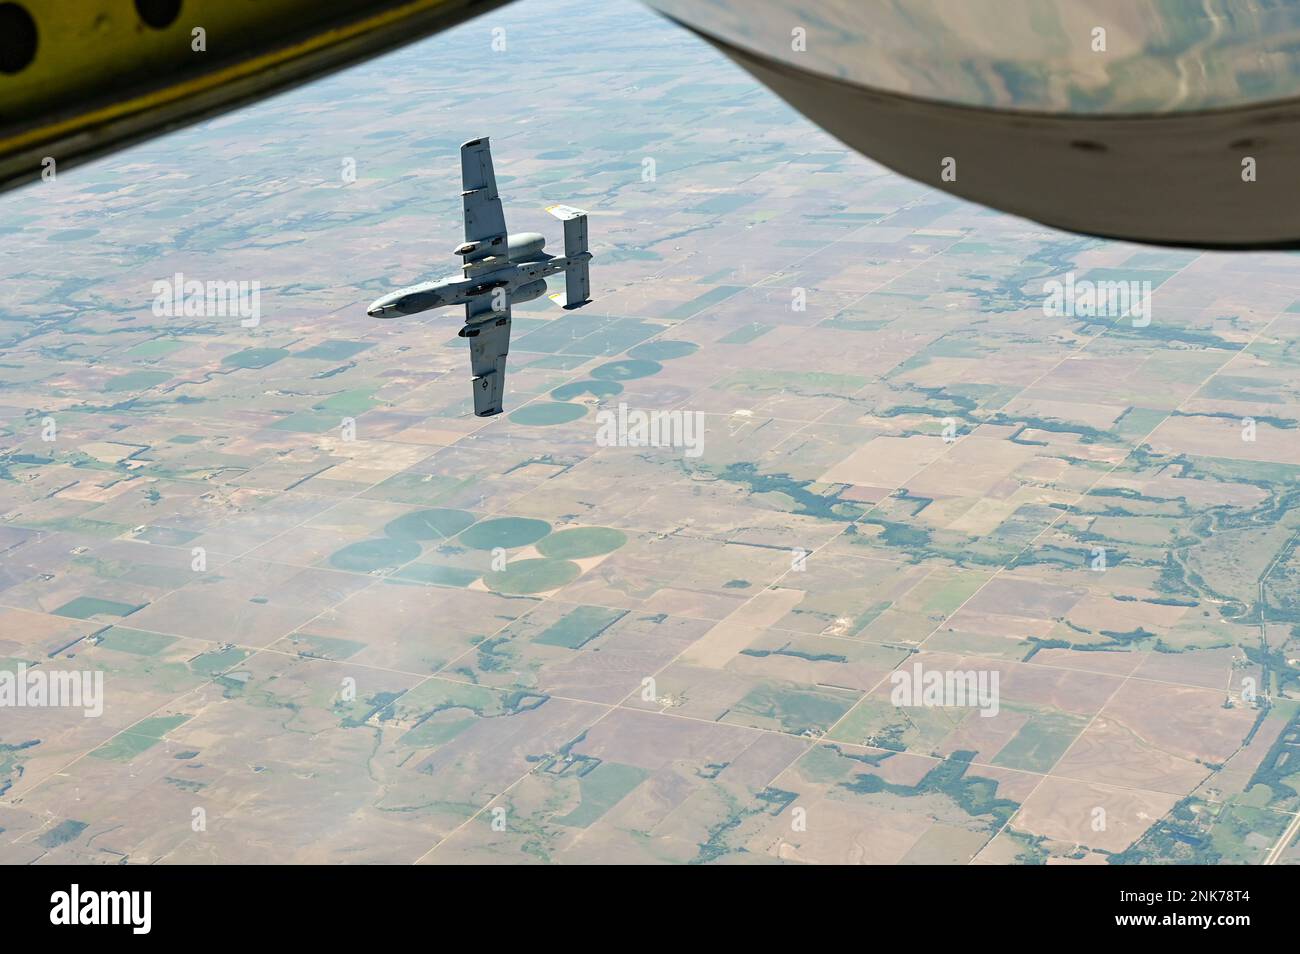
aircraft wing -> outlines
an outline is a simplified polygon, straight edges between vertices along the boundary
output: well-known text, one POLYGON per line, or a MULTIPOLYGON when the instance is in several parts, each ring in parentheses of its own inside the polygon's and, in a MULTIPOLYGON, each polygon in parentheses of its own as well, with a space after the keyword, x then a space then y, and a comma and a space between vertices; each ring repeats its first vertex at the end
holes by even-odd
POLYGON ((0 3, 0 191, 43 177, 47 157, 56 157, 58 175, 86 160, 264 98, 399 47, 500 6, 506 0, 261 0, 237 3, 208 0, 127 3, 122 0, 70 0, 60 3, 0 3), (193 28, 201 24, 207 32, 209 49, 197 56, 191 46, 193 28))
POLYGON ((466 324, 458 334, 468 339, 470 353, 475 415, 490 416, 500 413, 503 409, 504 379, 511 327, 509 295, 500 289, 499 310, 493 307, 495 292, 481 295, 466 303, 466 324))
POLYGON ((461 147, 462 191, 464 215, 464 238, 466 243, 482 243, 464 255, 467 263, 492 255, 491 247, 502 247, 506 234, 503 211, 497 190, 488 137, 465 142, 461 147))

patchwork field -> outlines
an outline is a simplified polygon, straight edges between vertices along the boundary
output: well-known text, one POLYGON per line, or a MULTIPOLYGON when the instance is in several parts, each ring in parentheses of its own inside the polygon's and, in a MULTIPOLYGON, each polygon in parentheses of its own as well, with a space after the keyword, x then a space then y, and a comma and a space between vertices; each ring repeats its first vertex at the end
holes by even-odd
POLYGON ((390 57, 3 197, 0 211, 0 673, 103 674, 103 714, 47 705, 0 705, 0 861, 9 863, 550 862, 999 864, 1296 863, 1300 860, 1300 281, 1291 254, 1202 254, 1078 238, 976 207, 898 177, 842 149, 717 55, 638 6, 527 0, 390 57), (562 201, 590 210, 593 304, 569 313, 543 297, 515 307, 503 416, 475 418, 458 312, 376 322, 364 306, 383 292, 453 270, 461 236, 458 143, 490 134, 509 228, 557 234, 543 207, 562 201), (1154 281, 1150 320, 1044 317, 1043 284, 1069 272, 1154 281), (260 283, 261 319, 155 313, 153 285, 176 275, 260 283), (623 406, 698 420, 699 449, 603 441, 600 415, 623 406), (914 672, 987 689, 972 699, 898 695, 914 672), (590 33, 595 52, 574 69, 565 17, 590 33), (487 59, 498 81, 470 96, 456 83, 487 59), (490 53, 491 25, 505 26, 508 49, 490 53))

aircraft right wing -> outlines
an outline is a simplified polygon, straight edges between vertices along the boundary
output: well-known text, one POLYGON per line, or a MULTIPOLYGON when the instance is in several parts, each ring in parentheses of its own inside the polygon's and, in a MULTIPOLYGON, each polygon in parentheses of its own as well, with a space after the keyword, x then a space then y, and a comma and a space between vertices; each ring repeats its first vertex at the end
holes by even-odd
POLYGON ((493 416, 503 410, 504 378, 511 327, 511 317, 508 293, 502 288, 471 299, 466 304, 466 324, 458 334, 468 339, 471 358, 472 384, 476 416, 493 416), (493 307, 493 300, 500 291, 500 310, 493 307))
POLYGON ((461 146, 462 192, 464 216, 464 243, 475 246, 464 253, 465 262, 472 262, 490 256, 496 250, 505 251, 506 229, 503 212, 497 190, 488 137, 467 141, 461 146))

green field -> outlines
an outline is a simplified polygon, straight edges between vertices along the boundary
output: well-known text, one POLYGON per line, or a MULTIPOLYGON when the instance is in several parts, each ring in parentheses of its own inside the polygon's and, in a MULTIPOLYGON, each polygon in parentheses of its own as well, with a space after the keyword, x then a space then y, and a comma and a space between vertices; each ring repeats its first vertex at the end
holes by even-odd
POLYGON ((128 761, 157 744, 169 732, 188 721, 192 717, 188 715, 177 715, 172 716, 148 718, 131 726, 88 754, 94 757, 107 760, 128 761))

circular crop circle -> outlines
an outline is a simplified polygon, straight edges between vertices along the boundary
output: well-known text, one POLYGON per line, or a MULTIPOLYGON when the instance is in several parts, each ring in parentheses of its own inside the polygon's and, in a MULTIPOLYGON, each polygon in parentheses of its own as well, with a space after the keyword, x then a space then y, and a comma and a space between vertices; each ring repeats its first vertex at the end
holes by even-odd
POLYGON ((491 590, 506 594, 531 594, 556 589, 573 581, 581 572, 577 565, 566 560, 552 559, 528 559, 509 563, 504 570, 487 574, 482 579, 491 590))
POLYGON ((588 558, 605 554, 617 549, 625 544, 627 539, 624 533, 613 528, 597 527, 577 527, 554 532, 538 544, 538 551, 547 557, 571 560, 588 558))
POLYGON ((542 402, 524 406, 510 415, 510 421, 529 426, 551 426, 575 421, 586 415, 588 409, 583 405, 570 403, 542 402))
POLYGON ((509 549, 527 546, 536 542, 548 534, 551 528, 549 523, 536 519, 513 517, 502 517, 481 521, 463 532, 458 539, 461 544, 474 549, 489 550, 499 547, 509 549))
POLYGON ((622 392, 623 386, 615 381, 581 380, 559 386, 551 392, 551 396, 557 401, 567 401, 585 394, 590 394, 597 398, 602 398, 616 395, 622 392))
POLYGON ((600 365, 591 372, 591 376, 598 379, 616 381, 623 381, 636 379, 652 375, 662 370, 662 365, 657 361, 638 359, 625 359, 600 365))

